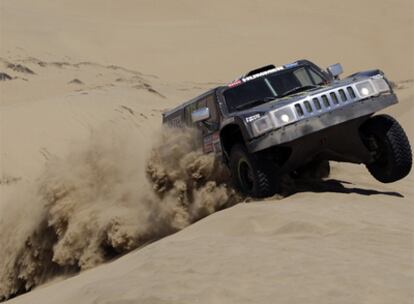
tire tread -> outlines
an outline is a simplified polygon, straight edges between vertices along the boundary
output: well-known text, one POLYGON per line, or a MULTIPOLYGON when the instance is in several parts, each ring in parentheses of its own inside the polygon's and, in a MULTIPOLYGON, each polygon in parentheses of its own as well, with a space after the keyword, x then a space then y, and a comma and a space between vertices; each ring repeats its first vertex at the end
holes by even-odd
MULTIPOLYGON (((242 153, 248 158, 253 168, 256 181, 256 185, 252 193, 247 194, 256 197, 268 197, 274 195, 277 191, 277 186, 275 182, 275 176, 269 163, 262 159, 260 155, 256 154, 252 154, 248 153, 245 147, 241 144, 237 144, 232 147, 231 156, 232 159, 230 163, 231 169, 235 184, 239 185, 238 180, 237 182, 235 163, 238 153, 242 153)), ((243 188, 239 190, 243 192, 243 188)))
POLYGON ((401 179, 408 175, 412 167, 412 153, 409 141, 401 125, 391 116, 383 114, 372 117, 371 119, 367 121, 368 124, 366 129, 370 132, 379 132, 379 130, 383 132, 392 154, 393 165, 385 173, 376 163, 368 164, 366 166, 370 173, 378 180, 384 183, 390 183, 401 179))

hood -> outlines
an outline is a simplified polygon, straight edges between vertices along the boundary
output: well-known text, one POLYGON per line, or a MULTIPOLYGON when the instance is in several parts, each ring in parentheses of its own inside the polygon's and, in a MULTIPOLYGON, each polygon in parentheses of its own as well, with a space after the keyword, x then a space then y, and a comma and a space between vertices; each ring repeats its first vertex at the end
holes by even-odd
POLYGON ((316 88, 305 91, 273 100, 266 103, 255 106, 241 111, 231 113, 236 116, 241 115, 241 116, 250 115, 258 113, 264 113, 271 110, 276 109, 303 99, 306 98, 312 98, 312 96, 337 88, 348 85, 352 83, 357 80, 360 80, 364 78, 369 78, 368 75, 358 75, 358 78, 352 75, 351 76, 341 80, 337 80, 333 82, 326 85, 322 85, 316 88))

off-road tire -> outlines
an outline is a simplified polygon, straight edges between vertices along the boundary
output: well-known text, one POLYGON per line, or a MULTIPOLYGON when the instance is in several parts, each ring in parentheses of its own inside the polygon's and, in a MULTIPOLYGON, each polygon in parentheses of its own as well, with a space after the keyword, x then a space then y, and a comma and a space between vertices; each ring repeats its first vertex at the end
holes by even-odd
POLYGON ((237 144, 232 147, 230 155, 230 168, 233 181, 235 185, 243 194, 254 197, 266 197, 274 195, 277 191, 277 187, 274 169, 275 169, 269 161, 257 154, 250 154, 242 144, 237 144), (250 174, 247 174, 245 170, 249 170, 250 174), (246 175, 250 175, 248 179, 246 175))
POLYGON ((295 178, 302 179, 314 179, 312 180, 318 179, 318 180, 329 177, 330 173, 330 165, 328 160, 321 160, 319 161, 313 161, 296 170, 295 170, 293 175, 295 178))
POLYGON ((412 153, 409 141, 401 125, 392 117, 388 115, 377 115, 367 120, 363 125, 361 129, 363 141, 374 157, 374 161, 365 165, 373 177, 379 181, 385 183, 389 183, 397 181, 408 175, 412 166, 412 153))

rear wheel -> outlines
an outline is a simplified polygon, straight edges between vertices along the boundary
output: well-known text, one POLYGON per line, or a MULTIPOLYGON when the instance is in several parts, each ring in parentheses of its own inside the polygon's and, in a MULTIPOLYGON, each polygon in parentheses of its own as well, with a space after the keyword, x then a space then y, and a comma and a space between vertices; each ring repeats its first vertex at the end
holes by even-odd
POLYGON ((412 166, 412 154, 410 145, 407 137, 403 129, 395 119, 388 115, 379 115, 371 118, 365 122, 361 129, 363 140, 368 149, 373 154, 374 161, 366 165, 371 175, 379 181, 385 183, 389 183, 397 181, 408 175, 412 166))
POLYGON ((273 170, 275 169, 269 161, 257 154, 250 154, 243 145, 237 144, 232 147, 230 155, 230 167, 234 183, 243 194, 255 197, 267 197, 276 193, 277 191, 275 175, 273 170))

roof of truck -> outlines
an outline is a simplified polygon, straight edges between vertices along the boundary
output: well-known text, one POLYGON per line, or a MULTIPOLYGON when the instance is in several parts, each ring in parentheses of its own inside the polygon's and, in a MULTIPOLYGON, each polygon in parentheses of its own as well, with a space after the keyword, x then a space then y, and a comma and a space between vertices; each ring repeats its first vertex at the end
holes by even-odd
POLYGON ((254 79, 270 74, 286 69, 294 67, 303 64, 309 64, 317 66, 311 62, 307 60, 297 60, 297 61, 283 65, 277 67, 272 64, 257 68, 248 72, 230 83, 224 86, 219 86, 208 91, 180 105, 172 109, 167 111, 162 114, 164 117, 172 114, 180 110, 206 96, 214 92, 220 88, 231 88, 239 85, 254 79))
POLYGON ((208 95, 215 92, 218 89, 222 87, 223 86, 221 86, 211 89, 204 93, 188 101, 183 103, 178 106, 163 113, 161 114, 164 116, 168 116, 176 112, 185 108, 186 106, 198 101, 199 100, 208 95))

